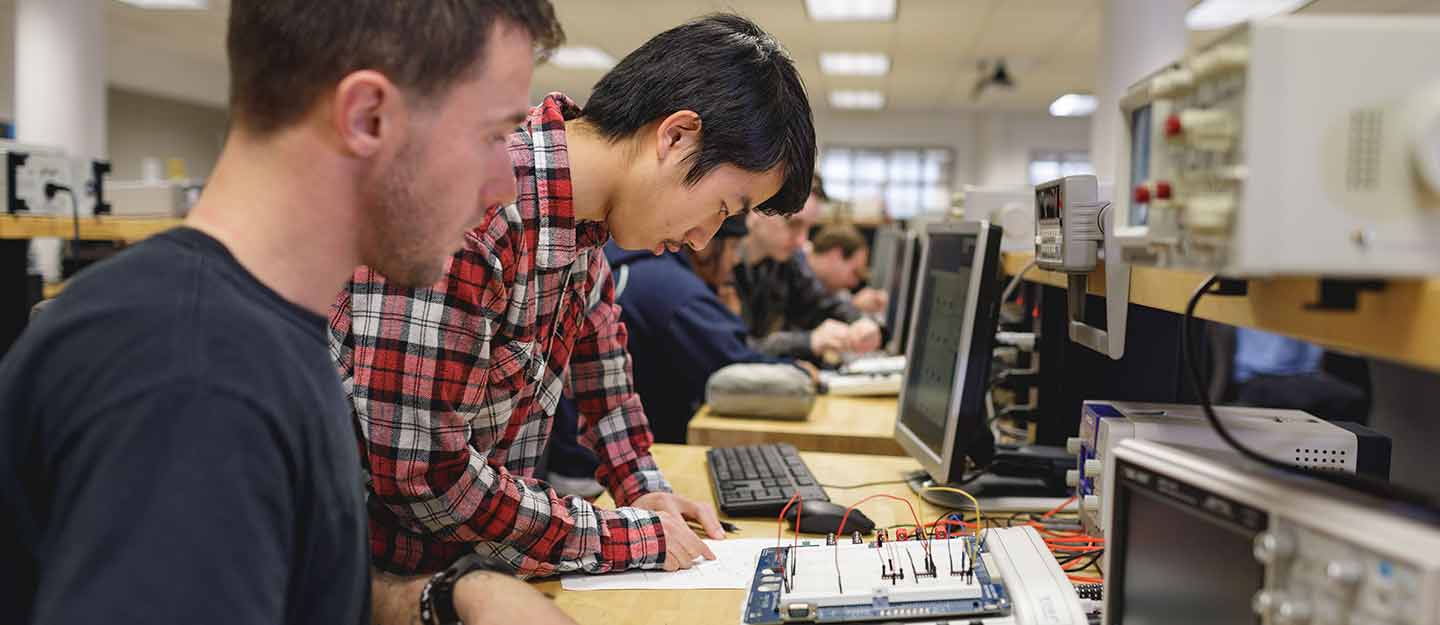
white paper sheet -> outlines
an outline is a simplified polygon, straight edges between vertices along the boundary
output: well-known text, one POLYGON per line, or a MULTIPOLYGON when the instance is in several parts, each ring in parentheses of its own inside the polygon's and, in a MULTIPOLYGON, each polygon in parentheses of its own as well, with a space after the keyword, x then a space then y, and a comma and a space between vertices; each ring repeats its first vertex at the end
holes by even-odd
MULTIPOLYGON (((758 554, 763 548, 776 546, 776 539, 753 538, 749 539, 704 540, 717 557, 714 561, 700 559, 692 569, 672 572, 639 570, 599 575, 574 574, 562 578, 562 588, 567 591, 618 590, 746 589, 754 574, 758 554)), ((790 544, 790 538, 786 537, 784 544, 790 544)))

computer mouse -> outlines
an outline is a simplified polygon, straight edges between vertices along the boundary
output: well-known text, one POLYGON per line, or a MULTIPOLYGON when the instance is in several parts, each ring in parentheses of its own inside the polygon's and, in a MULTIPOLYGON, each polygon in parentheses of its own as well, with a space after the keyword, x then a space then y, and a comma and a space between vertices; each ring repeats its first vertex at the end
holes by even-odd
POLYGON ((876 524, 857 509, 851 511, 845 521, 844 531, 840 530, 841 518, 845 515, 846 507, 829 501, 806 500, 797 506, 793 506, 786 512, 784 517, 794 529, 796 517, 800 519, 800 532, 822 534, 835 533, 839 535, 847 535, 857 530, 864 534, 870 534, 874 529, 876 524))

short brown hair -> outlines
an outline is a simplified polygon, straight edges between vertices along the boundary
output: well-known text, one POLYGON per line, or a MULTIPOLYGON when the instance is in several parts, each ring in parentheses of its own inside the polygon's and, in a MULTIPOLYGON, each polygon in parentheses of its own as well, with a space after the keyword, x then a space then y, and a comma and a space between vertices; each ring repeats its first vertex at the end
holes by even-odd
POLYGON ((233 121, 262 136, 298 121, 323 93, 351 72, 369 68, 380 72, 401 88, 424 98, 434 95, 455 82, 475 64, 497 19, 523 29, 531 36, 541 57, 564 41, 564 33, 548 0, 231 0, 227 36, 227 50, 230 67, 230 104, 233 121))
POLYGON ((858 229, 854 226, 842 224, 837 224, 824 227, 816 233, 812 241, 813 250, 817 254, 823 254, 834 248, 841 248, 843 258, 849 259, 859 250, 868 248, 866 241, 858 229))
POLYGON ((812 179, 811 194, 816 196, 820 200, 824 202, 829 202, 830 199, 824 188, 823 179, 818 172, 812 175, 812 179))

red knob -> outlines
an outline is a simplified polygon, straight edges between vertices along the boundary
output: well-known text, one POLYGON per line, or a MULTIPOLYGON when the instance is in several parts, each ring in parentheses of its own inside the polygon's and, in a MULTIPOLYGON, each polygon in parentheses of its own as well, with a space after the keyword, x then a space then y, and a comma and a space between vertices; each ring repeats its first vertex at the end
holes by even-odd
POLYGON ((1177 114, 1171 114, 1166 119, 1164 123, 1164 134, 1168 137, 1173 137, 1182 134, 1184 130, 1180 120, 1177 114))
POLYGON ((1159 181, 1155 183, 1155 198, 1158 200, 1168 200, 1172 198, 1172 189, 1170 183, 1167 181, 1159 181))
POLYGON ((1135 188, 1134 193, 1134 202, 1138 204, 1144 204, 1150 202, 1150 191, 1146 186, 1140 185, 1135 188))

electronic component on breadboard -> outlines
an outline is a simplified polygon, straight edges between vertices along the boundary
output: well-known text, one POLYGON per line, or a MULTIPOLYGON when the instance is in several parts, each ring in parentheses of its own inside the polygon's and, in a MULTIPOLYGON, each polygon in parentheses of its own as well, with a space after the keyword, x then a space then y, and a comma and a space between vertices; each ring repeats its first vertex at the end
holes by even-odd
POLYGON ((996 574, 992 574, 983 557, 985 550, 972 537, 928 538, 919 533, 901 538, 898 532, 895 540, 886 540, 881 533, 873 543, 831 543, 824 546, 777 547, 761 551, 744 614, 745 625, 770 625, 795 622, 838 623, 862 621, 973 617, 1006 614, 1011 607, 1008 593, 996 574))

